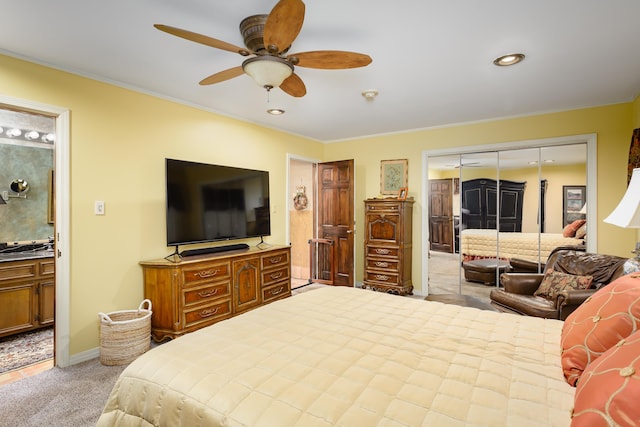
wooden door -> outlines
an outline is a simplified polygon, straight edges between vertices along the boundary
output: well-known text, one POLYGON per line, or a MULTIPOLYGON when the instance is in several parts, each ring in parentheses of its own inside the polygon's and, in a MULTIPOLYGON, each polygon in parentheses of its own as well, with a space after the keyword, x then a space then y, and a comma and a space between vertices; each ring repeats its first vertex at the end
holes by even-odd
POLYGON ((354 166, 353 159, 333 162, 319 163, 317 171, 318 192, 317 215, 317 238, 333 241, 331 245, 319 245, 313 261, 316 265, 315 271, 318 278, 334 285, 343 286, 354 286, 355 281, 354 274, 354 166))
POLYGON ((452 253, 454 252, 453 235, 452 191, 452 179, 433 179, 429 181, 429 223, 430 249, 434 251, 452 253))

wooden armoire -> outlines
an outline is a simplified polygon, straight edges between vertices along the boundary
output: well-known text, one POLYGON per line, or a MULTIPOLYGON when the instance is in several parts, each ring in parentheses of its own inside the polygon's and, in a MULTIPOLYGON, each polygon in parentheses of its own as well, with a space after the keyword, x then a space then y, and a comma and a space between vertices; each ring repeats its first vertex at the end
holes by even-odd
POLYGON ((412 294, 413 288, 411 276, 412 260, 412 217, 414 200, 401 200, 390 198, 386 199, 371 199, 365 200, 365 212, 364 273, 363 288, 401 295, 412 294))

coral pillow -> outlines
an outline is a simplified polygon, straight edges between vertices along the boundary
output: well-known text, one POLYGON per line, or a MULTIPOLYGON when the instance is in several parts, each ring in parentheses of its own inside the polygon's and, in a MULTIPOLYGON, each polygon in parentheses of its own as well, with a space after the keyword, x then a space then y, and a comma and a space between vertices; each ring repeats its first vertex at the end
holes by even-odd
POLYGON ((568 289, 585 289, 589 288, 593 280, 593 276, 582 276, 563 273, 552 270, 548 270, 545 274, 538 288, 534 293, 534 295, 546 298, 553 298, 556 293, 568 289))
POLYGON ((575 235, 578 229, 586 223, 586 220, 582 219, 581 220, 577 220, 566 226, 565 227, 563 231, 563 237, 575 237, 575 235))
POLYGON ((585 370, 576 389, 574 410, 571 426, 575 427, 619 426, 640 426, 640 406, 637 401, 640 394, 640 332, 636 332, 608 350, 585 370))
POLYGON ((566 319, 563 326, 561 338, 562 355, 561 360, 563 371, 568 384, 575 385, 586 367, 622 339, 626 338, 640 328, 640 274, 633 273, 621 277, 598 290, 572 313, 566 319))

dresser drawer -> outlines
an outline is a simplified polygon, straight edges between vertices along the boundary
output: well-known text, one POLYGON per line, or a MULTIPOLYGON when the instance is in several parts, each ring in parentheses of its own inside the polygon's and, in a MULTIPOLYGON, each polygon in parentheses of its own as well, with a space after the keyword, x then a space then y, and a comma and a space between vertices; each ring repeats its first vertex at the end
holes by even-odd
POLYGON ((261 257, 261 269, 265 270, 289 265, 289 251, 282 251, 273 254, 265 255, 261 257))
POLYGON ((366 259, 366 270, 372 269, 377 270, 386 270, 397 271, 399 262, 394 259, 389 260, 387 259, 377 259, 372 257, 366 259))
POLYGON ((400 204, 395 201, 389 201, 387 202, 370 203, 366 204, 366 212, 378 212, 383 213, 394 212, 398 212, 400 209, 400 204))
POLYGON ((399 284, 398 278, 398 274, 394 272, 385 272, 365 271, 365 281, 376 282, 390 284, 399 284))
POLYGON ((183 301, 185 306, 193 305, 223 297, 230 295, 230 282, 223 282, 217 284, 205 285, 197 287, 191 287, 183 291, 183 301))
POLYGON ((184 283, 187 285, 207 280, 207 281, 229 279, 230 277, 230 265, 227 261, 223 263, 209 264, 191 267, 183 270, 184 283))
POLYGON ((267 271, 262 273, 262 286, 267 287, 275 283, 286 279, 288 280, 290 276, 289 270, 289 266, 288 265, 274 270, 267 271))
POLYGON ((371 246, 367 246, 367 256, 376 257, 391 257, 397 259, 398 257, 399 251, 397 247, 389 247, 371 246))
POLYGON ((199 323, 216 321, 226 317, 230 317, 232 313, 231 306, 231 299, 226 299, 212 304, 184 311, 183 313, 184 317, 184 327, 188 328, 199 323))
POLYGON ((290 282, 286 281, 263 289, 263 302, 267 302, 281 298, 286 296, 290 296, 290 282))

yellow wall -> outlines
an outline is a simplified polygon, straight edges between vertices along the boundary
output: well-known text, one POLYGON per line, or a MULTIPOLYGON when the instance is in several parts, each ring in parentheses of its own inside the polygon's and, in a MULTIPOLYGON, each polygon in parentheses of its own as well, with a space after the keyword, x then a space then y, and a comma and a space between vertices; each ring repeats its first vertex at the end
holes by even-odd
MULTIPOLYGON (((415 197, 413 236, 413 265, 412 274, 414 285, 418 291, 426 292, 426 284, 421 284, 422 220, 423 204, 421 182, 422 153, 429 150, 446 149, 453 147, 482 145, 595 133, 597 137, 597 151, 598 203, 597 210, 598 232, 598 252, 628 256, 630 251, 635 245, 635 233, 602 222, 620 200, 626 188, 626 167, 629 141, 633 127, 632 118, 634 109, 631 103, 621 104, 532 116, 413 131, 394 135, 376 136, 327 144, 325 151, 325 161, 355 158, 356 170, 356 224, 364 224, 364 216, 362 200, 378 195, 380 160, 404 158, 409 159, 409 196, 415 197)), ((356 265, 358 281, 363 277, 363 232, 356 234, 356 265)), ((640 108, 636 100, 636 110, 640 108)))
MULTIPOLYGON (((603 107, 373 137, 324 145, 310 140, 265 128, 5 56, 0 56, 0 87, 3 95, 68 108, 71 112, 70 176, 71 180, 70 280, 71 296, 70 355, 98 347, 98 312, 137 307, 143 293, 139 260, 165 256, 170 252, 165 243, 164 206, 164 158, 168 157, 270 170, 273 234, 268 240, 274 243, 285 242, 286 153, 328 160, 355 159, 357 224, 364 224, 363 199, 379 194, 379 160, 409 158, 409 195, 415 197, 413 269, 414 286, 420 291, 421 263, 421 153, 425 150, 591 133, 598 134, 598 190, 599 252, 626 255, 635 243, 635 234, 601 222, 623 195, 626 182, 625 166, 631 130, 640 124, 640 101, 603 107), (106 201, 106 216, 94 216, 93 209, 94 200, 106 201)), ((356 243, 357 280, 362 281, 363 233, 358 231, 356 243)))
POLYGON ((172 252, 165 244, 165 212, 164 157, 236 166, 241 166, 269 171, 272 209, 272 236, 266 240, 278 244, 285 242, 287 152, 308 158, 322 158, 322 144, 135 92, 0 55, 0 87, 4 95, 67 108, 71 111, 70 175, 71 179, 70 281, 71 295, 70 330, 70 355, 98 347, 99 327, 97 313, 137 307, 143 297, 142 276, 138 261, 167 256, 172 252), (106 216, 93 215, 94 200, 105 200, 106 216))

